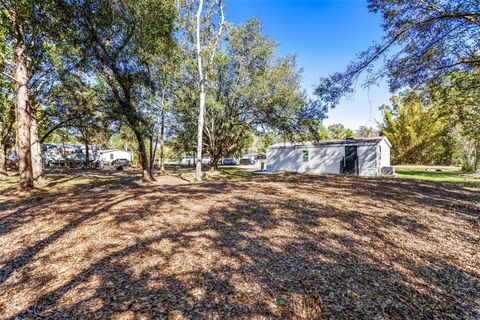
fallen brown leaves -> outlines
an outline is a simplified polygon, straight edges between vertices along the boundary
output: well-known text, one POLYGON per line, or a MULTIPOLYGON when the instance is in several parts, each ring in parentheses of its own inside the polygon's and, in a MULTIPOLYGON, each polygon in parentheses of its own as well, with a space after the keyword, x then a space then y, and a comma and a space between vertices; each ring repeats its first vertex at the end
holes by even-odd
POLYGON ((256 178, 250 181, 218 182, 174 186, 134 185, 121 188, 109 180, 92 185, 76 185, 68 189, 23 198, 10 194, 0 197, 0 317, 7 319, 22 318, 207 319, 243 318, 248 319, 288 318, 293 319, 480 319, 480 194, 474 191, 440 184, 405 180, 326 176, 279 175, 256 178))

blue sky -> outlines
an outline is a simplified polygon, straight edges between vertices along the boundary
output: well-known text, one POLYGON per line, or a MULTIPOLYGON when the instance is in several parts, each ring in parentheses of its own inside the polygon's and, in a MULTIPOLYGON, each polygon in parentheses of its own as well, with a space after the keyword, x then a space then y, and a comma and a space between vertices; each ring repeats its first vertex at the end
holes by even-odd
MULTIPOLYGON (((382 38, 381 21, 380 17, 369 12, 367 8, 366 0, 227 0, 227 20, 234 23, 238 23, 252 17, 259 17, 263 24, 264 33, 279 43, 278 54, 283 55, 293 53, 297 55, 297 64, 303 68, 303 86, 311 94, 319 79, 335 71, 343 71, 351 60, 361 51, 382 38)), ((388 103, 390 95, 386 84, 364 89, 358 86, 355 95, 349 99, 345 99, 334 109, 329 111, 325 124, 341 123, 353 129, 363 125, 376 126, 376 120, 381 121, 381 112, 377 109, 384 103, 388 103)))

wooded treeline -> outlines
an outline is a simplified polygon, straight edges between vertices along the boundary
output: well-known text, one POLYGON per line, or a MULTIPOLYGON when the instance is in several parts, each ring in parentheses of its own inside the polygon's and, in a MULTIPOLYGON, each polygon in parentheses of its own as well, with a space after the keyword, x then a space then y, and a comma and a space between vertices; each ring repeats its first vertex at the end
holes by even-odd
POLYGON ((198 157, 197 179, 202 179, 201 157, 204 152, 212 159, 212 168, 216 169, 219 159, 244 148, 254 134, 261 135, 267 132, 285 136, 297 135, 315 137, 314 127, 320 123, 326 109, 308 99, 300 87, 301 71, 296 65, 294 56, 276 57, 276 43, 262 34, 260 20, 253 19, 236 26, 228 23, 228 13, 222 0, 138 0, 134 1, 86 0, 82 1, 38 0, 2 0, 1 4, 0 31, 3 40, 0 49, 1 90, 0 155, 0 175, 5 174, 5 155, 8 149, 17 149, 21 188, 28 189, 43 182, 43 171, 40 145, 57 139, 71 140, 72 135, 88 149, 89 144, 105 145, 114 137, 123 137, 136 151, 144 180, 153 180, 153 164, 158 148, 163 159, 163 148, 166 135, 172 136, 171 145, 198 157))
POLYGON ((86 145, 110 146, 114 138, 136 149, 144 180, 153 180, 153 164, 158 153, 163 161, 166 136, 171 148, 197 157, 197 179, 202 179, 201 155, 211 157, 211 168, 216 169, 220 158, 246 150, 255 135, 261 150, 274 140, 313 140, 374 135, 376 130, 363 126, 356 133, 339 125, 324 127, 321 122, 328 108, 337 106, 341 98, 352 93, 362 74, 367 74, 364 86, 387 80, 392 91, 397 93, 389 106, 384 106, 384 120, 379 130, 393 142, 393 158, 396 163, 461 164, 468 170, 480 170, 480 76, 480 5, 478 1, 390 0, 368 0, 370 10, 383 17, 384 40, 359 54, 346 70, 322 79, 312 100, 301 88, 301 72, 293 55, 279 57, 276 53, 277 43, 262 34, 261 20, 252 19, 235 26, 228 22, 228 9, 222 0, 83 0, 79 1, 51 0, 0 0, 0 133, 0 176, 5 175, 5 155, 8 150, 17 149, 21 189, 28 189, 43 182, 41 144, 49 141, 74 139, 86 145))

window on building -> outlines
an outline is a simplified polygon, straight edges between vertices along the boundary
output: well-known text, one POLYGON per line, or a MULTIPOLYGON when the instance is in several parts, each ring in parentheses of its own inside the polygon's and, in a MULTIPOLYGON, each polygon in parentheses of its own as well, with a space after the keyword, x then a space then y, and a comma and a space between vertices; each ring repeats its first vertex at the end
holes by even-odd
POLYGON ((302 153, 302 158, 303 162, 308 162, 309 158, 309 151, 307 150, 303 150, 302 153))

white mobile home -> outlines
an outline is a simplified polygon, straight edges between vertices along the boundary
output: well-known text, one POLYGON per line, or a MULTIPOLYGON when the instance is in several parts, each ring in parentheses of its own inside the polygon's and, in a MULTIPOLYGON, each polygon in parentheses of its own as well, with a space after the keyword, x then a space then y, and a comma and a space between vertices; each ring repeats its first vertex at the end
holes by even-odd
POLYGON ((391 145, 387 138, 383 137, 376 138, 365 138, 341 140, 329 140, 317 142, 295 143, 282 143, 273 145, 268 148, 267 155, 267 171, 275 172, 280 171, 284 171, 308 173, 353 174, 364 176, 378 176, 382 174, 382 168, 390 167, 390 151, 391 145))
MULTIPOLYGON (((84 145, 74 144, 42 144, 42 156, 44 163, 47 167, 51 166, 78 165, 84 165, 86 158, 86 151, 84 145)), ((89 162, 94 163, 99 160, 99 156, 98 147, 94 145, 89 145, 89 162)))
POLYGON ((124 159, 129 161, 130 163, 132 160, 132 153, 128 151, 118 149, 114 149, 112 150, 104 150, 100 151, 100 161, 103 163, 110 163, 115 160, 120 159, 124 159))

